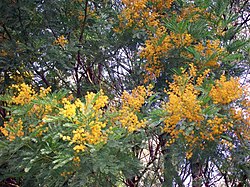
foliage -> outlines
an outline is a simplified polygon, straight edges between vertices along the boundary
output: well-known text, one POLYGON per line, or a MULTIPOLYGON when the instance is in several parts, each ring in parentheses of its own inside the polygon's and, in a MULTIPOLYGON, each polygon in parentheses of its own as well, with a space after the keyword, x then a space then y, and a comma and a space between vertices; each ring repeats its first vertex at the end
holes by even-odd
POLYGON ((249 67, 249 32, 246 28, 250 16, 246 16, 248 1, 212 1, 152 0, 92 1, 88 0, 58 1, 4 0, 1 4, 0 39, 0 79, 2 87, 0 91, 1 108, 0 141, 0 185, 39 186, 211 186, 249 186, 250 99, 248 77, 249 67))
MULTIPOLYGON (((128 177, 138 170, 139 166, 138 160, 132 157, 133 154, 131 150, 134 144, 129 145, 131 140, 135 143, 142 141, 138 137, 144 137, 143 132, 135 136, 130 136, 133 131, 140 129, 142 125, 146 121, 140 121, 135 112, 140 110, 150 92, 146 88, 142 87, 134 90, 131 95, 125 91, 120 102, 119 102, 120 107, 106 106, 108 102, 108 97, 104 95, 102 91, 96 94, 91 92, 86 95, 84 103, 80 99, 76 99, 64 92, 49 94, 50 88, 42 90, 37 94, 30 86, 24 84, 11 86, 13 89, 17 89, 12 97, 1 98, 8 103, 8 109, 12 114, 8 120, 0 130, 9 142, 9 144, 2 142, 2 150, 7 149, 8 145, 14 143, 20 144, 14 151, 1 153, 2 158, 10 159, 17 163, 13 167, 7 166, 11 171, 5 172, 3 176, 10 176, 14 170, 23 171, 20 175, 24 176, 23 181, 24 184, 38 186, 39 184, 59 186, 65 183, 72 185, 78 183, 82 185, 93 185, 98 182, 100 186, 104 181, 106 185, 116 184, 119 178, 123 176, 128 177), (36 175, 38 165, 42 166, 41 171, 46 168, 47 173, 41 172, 36 179, 28 177, 36 175), (124 122, 124 112, 131 117, 130 121, 124 122), (20 160, 20 155, 23 160, 19 165, 20 160), (130 171, 126 169, 130 165, 130 171), (81 167, 82 164, 87 166, 81 167), (43 179, 47 179, 48 183, 43 179)), ((118 103, 112 103, 116 106, 118 103)))

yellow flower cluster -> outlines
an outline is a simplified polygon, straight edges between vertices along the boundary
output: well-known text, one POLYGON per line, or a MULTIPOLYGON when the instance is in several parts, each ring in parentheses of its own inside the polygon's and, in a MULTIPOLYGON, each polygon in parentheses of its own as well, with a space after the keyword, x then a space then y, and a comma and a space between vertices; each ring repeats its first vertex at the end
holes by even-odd
MULTIPOLYGON (((168 93, 169 97, 167 102, 163 104, 163 107, 166 112, 166 116, 163 117, 165 125, 163 131, 167 133, 171 136, 170 140, 167 143, 167 147, 177 140, 176 139, 180 138, 185 141, 188 149, 187 150, 186 157, 188 158, 192 157, 192 152, 193 148, 198 146, 203 150, 207 141, 221 141, 221 135, 229 131, 235 133, 235 137, 244 137, 249 140, 249 135, 243 134, 243 131, 250 133, 250 108, 249 110, 250 102, 246 98, 240 108, 232 109, 230 115, 233 117, 222 117, 216 114, 216 113, 210 116, 203 112, 206 111, 208 106, 206 102, 204 104, 199 97, 201 93, 196 89, 202 85, 210 70, 205 70, 202 74, 198 74, 197 68, 191 64, 189 70, 183 70, 181 76, 176 75, 173 77, 174 81, 169 84, 169 89, 168 93)), ((212 98, 211 103, 220 104, 229 104, 238 99, 242 98, 243 91, 240 87, 239 80, 231 78, 228 82, 223 74, 220 79, 215 81, 215 84, 212 88, 209 94, 212 98)), ((230 142, 225 142, 226 145, 231 145, 230 142)))
POLYGON ((227 81, 225 76, 223 75, 222 75, 219 80, 216 81, 216 85, 213 86, 209 94, 212 98, 215 104, 228 104, 242 97, 243 91, 241 87, 238 79, 231 78, 231 79, 227 81))
MULTIPOLYGON (((31 109, 27 113, 29 117, 34 118, 38 120, 42 120, 45 116, 51 114, 53 109, 53 106, 55 106, 57 102, 55 101, 51 102, 53 103, 46 104, 38 103, 33 105, 31 109)), ((29 125, 28 130, 31 133, 35 131, 37 132, 37 136, 41 136, 44 133, 48 131, 48 127, 46 127, 44 128, 45 123, 42 121, 37 124, 36 125, 32 124, 29 125)), ((51 92, 51 88, 49 86, 46 90, 42 87, 41 87, 39 93, 36 93, 34 99, 38 99, 39 98, 43 99, 44 98, 51 92)))
POLYGON ((123 5, 124 3, 126 7, 118 17, 120 21, 120 26, 122 29, 125 25, 126 28, 131 27, 137 22, 137 23, 139 27, 143 25, 143 22, 141 18, 143 11, 145 11, 147 0, 135 0, 131 1, 127 0, 123 0, 123 5))
MULTIPOLYGON (((195 66, 191 64, 188 73, 186 70, 182 70, 182 75, 180 76, 175 75, 173 78, 174 80, 169 86, 169 90, 167 93, 169 97, 168 101, 162 106, 167 113, 167 117, 166 115, 164 121, 165 125, 163 129, 165 133, 166 132, 170 134, 171 138, 167 143, 168 146, 176 140, 181 133, 189 144, 195 144, 198 138, 194 136, 195 131, 193 125, 187 126, 185 128, 185 123, 195 124, 196 127, 199 127, 204 119, 202 112, 202 108, 201 103, 198 99, 199 91, 195 87, 195 79, 197 75, 197 70, 195 66), (187 133, 187 129, 191 129, 190 132, 187 133)), ((190 151, 186 153, 188 156, 192 155, 190 151)), ((199 77, 204 77, 206 71, 204 74, 199 77)))
POLYGON ((11 88, 15 89, 17 91, 16 96, 13 96, 11 100, 13 102, 11 103, 23 105, 30 103, 30 102, 38 97, 45 97, 50 91, 51 93, 51 88, 49 87, 45 89, 42 87, 41 86, 39 94, 38 94, 33 90, 31 86, 24 83, 20 84, 12 85, 11 88))
POLYGON ((41 87, 39 93, 38 97, 39 96, 41 98, 46 97, 51 91, 51 87, 46 88, 46 89, 43 87, 41 87))
POLYGON ((98 111, 105 106, 108 102, 108 97, 104 95, 103 91, 101 89, 98 95, 92 92, 88 93, 87 94, 85 97, 86 104, 84 104, 78 99, 76 99, 74 103, 71 103, 71 98, 63 98, 62 102, 64 106, 64 107, 60 109, 60 114, 67 118, 73 118, 75 117, 77 108, 78 108, 83 112, 88 112, 91 110, 98 111))
POLYGON ((43 117, 46 117, 44 116, 52 112, 52 106, 54 105, 46 104, 34 104, 31 110, 29 110, 27 114, 30 116, 32 116, 38 119, 43 119, 43 117))
POLYGON ((152 94, 152 85, 150 85, 146 88, 143 86, 138 86, 137 88, 133 89, 131 94, 125 91, 124 92, 121 97, 121 104, 122 104, 121 108, 118 112, 119 114, 115 120, 118 120, 121 124, 121 126, 127 128, 128 132, 132 132, 141 128, 145 126, 146 122, 145 120, 139 120, 136 114, 138 112, 139 112, 142 106, 145 102, 145 99, 152 94))
MULTIPOLYGON (((163 69, 163 65, 160 60, 166 56, 174 49, 185 47, 193 46, 192 42, 194 41, 191 35, 187 33, 180 34, 176 34, 172 32, 168 35, 166 35, 167 32, 165 27, 160 27, 156 29, 156 33, 147 40, 146 39, 145 45, 140 54, 140 58, 146 58, 147 62, 144 68, 147 72, 147 76, 145 78, 146 82, 160 76, 160 74, 163 69)), ((200 67, 208 66, 219 66, 218 62, 224 52, 224 48, 220 46, 220 40, 207 40, 205 44, 200 42, 194 46, 195 50, 200 53, 201 57, 200 62, 200 67)), ((181 55, 189 59, 193 59, 193 55, 187 52, 183 51, 181 55)))
POLYGON ((119 32, 122 30, 121 29, 133 27, 136 29, 142 28, 144 26, 153 27, 158 26, 160 22, 159 19, 162 16, 164 16, 164 10, 171 8, 172 4, 174 0, 164 0, 166 1, 158 0, 134 0, 132 1, 128 0, 124 0, 122 1, 125 6, 121 13, 118 17, 120 21, 120 25, 119 28, 115 28, 115 31, 119 32))
MULTIPOLYGON (((103 90, 100 90, 98 95, 95 95, 97 94, 90 92, 91 93, 87 93, 86 97, 85 95, 86 106, 88 106, 89 106, 95 110, 96 111, 97 111, 105 106, 108 102, 108 97, 104 95, 103 90)), ((85 110, 87 110, 87 109, 85 106, 85 110)))
POLYGON ((201 42, 200 42, 196 45, 194 47, 197 52, 199 52, 202 58, 201 61, 205 61, 205 64, 201 64, 201 66, 205 65, 206 66, 219 66, 218 61, 220 57, 223 53, 224 52, 224 48, 220 46, 220 41, 218 40, 207 40, 205 44, 201 42))
POLYGON ((67 44, 68 44, 68 40, 63 36, 65 35, 61 35, 61 36, 57 38, 54 42, 54 45, 59 45, 63 47, 67 44))
POLYGON ((232 124, 230 123, 226 123, 224 118, 221 118, 217 116, 216 115, 213 119, 209 119, 206 121, 206 125, 203 127, 206 128, 201 131, 200 132, 201 139, 211 141, 213 141, 226 131, 230 129, 228 128, 232 128, 232 124))
POLYGON ((179 124, 180 126, 183 120, 189 122, 194 122, 199 125, 204 118, 202 114, 202 110, 200 101, 198 99, 199 91, 195 89, 194 79, 196 76, 196 66, 191 65, 189 73, 183 70, 183 74, 184 75, 180 76, 174 75, 174 82, 170 83, 169 87, 169 91, 167 92, 169 96, 168 102, 164 103, 164 109, 166 110, 167 114, 164 121, 165 124, 164 131, 171 134, 172 138, 175 139, 179 133, 185 133, 184 131, 175 127, 179 124))
POLYGON ((4 50, 1 50, 0 52, 0 56, 5 57, 9 54, 4 50))
POLYGON ((234 147, 233 143, 227 140, 222 139, 220 143, 221 144, 225 146, 229 149, 232 150, 234 147))
MULTIPOLYGON (((165 58, 172 49, 190 46, 193 41, 191 35, 186 32, 182 33, 175 33, 167 31, 165 25, 161 22, 161 18, 165 19, 173 13, 168 10, 169 14, 166 15, 166 9, 170 9, 174 1, 172 0, 168 0, 164 1, 160 0, 135 0, 133 1, 123 0, 123 2, 126 6, 119 17, 120 21, 120 28, 135 27, 134 29, 146 28, 147 33, 149 38, 146 40, 145 45, 140 54, 140 57, 147 59, 147 63, 146 63, 144 68, 146 71, 145 79, 145 83, 160 76, 164 66, 161 62, 161 58, 165 58)), ((200 11, 197 7, 194 12, 200 11)), ((185 17, 184 12, 182 17, 185 17)), ((185 55, 190 56, 190 53, 185 55)))
POLYGON ((177 48, 190 46, 193 41, 192 37, 191 35, 186 33, 180 34, 176 34, 172 32, 170 35, 170 37, 172 41, 174 47, 177 48))
POLYGON ((119 16, 120 22, 119 29, 114 29, 119 32, 125 28, 142 29, 147 33, 148 38, 145 42, 145 45, 140 53, 140 57, 147 60, 144 68, 146 72, 144 82, 146 83, 160 76, 164 68, 164 64, 160 61, 165 58, 171 55, 171 52, 175 49, 181 49, 179 51, 181 56, 190 60, 194 58, 193 54, 184 49, 190 46, 194 47, 201 55, 201 59, 198 59, 199 68, 201 69, 205 66, 210 66, 214 67, 219 66, 219 60, 222 58, 225 51, 220 45, 220 41, 218 40, 196 41, 187 31, 169 31, 161 20, 172 19, 176 18, 177 23, 188 20, 191 23, 204 18, 208 20, 212 19, 215 16, 205 8, 196 7, 191 1, 182 7, 181 12, 176 13, 170 9, 173 3, 173 0, 168 0, 164 1, 160 0, 132 0, 134 1, 123 0, 125 7, 119 16))
POLYGON ((150 85, 145 88, 144 86, 139 86, 132 90, 132 93, 130 94, 126 91, 124 91, 121 97, 122 101, 123 107, 127 107, 132 109, 136 111, 139 111, 142 106, 145 102, 145 98, 151 95, 152 95, 152 91, 151 91, 153 87, 154 86, 150 85))
POLYGON ((119 120, 120 120, 122 126, 126 128, 127 128, 128 132, 133 132, 141 128, 145 127, 146 121, 142 120, 139 120, 136 114, 132 112, 128 112, 126 109, 122 109, 121 111, 120 109, 121 116, 119 120))
POLYGON ((180 14, 177 14, 177 21, 180 22, 184 20, 189 20, 189 22, 194 22, 200 18, 201 16, 205 16, 207 15, 207 11, 204 9, 199 8, 201 7, 195 7, 195 5, 193 4, 192 4, 188 5, 189 6, 183 8, 180 14))
POLYGON ((196 84, 197 86, 201 86, 203 84, 204 80, 208 75, 210 73, 210 69, 208 69, 204 70, 204 72, 200 75, 198 76, 196 80, 196 84))
POLYGON ((103 112, 102 108, 105 107, 108 102, 108 97, 104 95, 102 90, 97 94, 90 92, 85 97, 85 104, 78 99, 77 98, 74 102, 70 102, 71 98, 64 98, 61 102, 65 105, 60 110, 60 114, 67 119, 69 119, 77 125, 77 128, 73 130, 71 135, 61 135, 61 138, 65 141, 69 141, 73 145, 74 145, 73 149, 78 153, 85 150, 87 144, 95 145, 101 143, 105 143, 107 140, 107 135, 105 131, 106 123, 101 119, 103 112))
MULTIPOLYGON (((73 149, 77 152, 83 151, 86 149, 86 145, 89 144, 94 145, 98 144, 102 142, 106 142, 107 138, 107 135, 103 132, 103 128, 107 127, 106 126, 106 124, 97 120, 95 121, 96 120, 92 121, 87 125, 83 125, 79 126, 79 128, 73 131, 73 135, 72 138, 68 137, 66 137, 66 140, 70 141, 70 143, 75 145, 73 149)), ((63 139, 65 139, 64 136, 63 139)))
POLYGON ((186 33, 180 34, 176 34, 172 32, 168 35, 167 32, 166 28, 162 26, 161 26, 156 29, 156 30, 155 34, 149 37, 149 39, 145 41, 145 46, 142 50, 140 54, 141 59, 142 58, 146 58, 147 62, 145 66, 145 70, 146 70, 148 74, 145 78, 147 82, 147 80, 151 80, 156 77, 160 77, 159 76, 163 68, 163 66, 161 62, 160 61, 162 57, 163 59, 165 55, 166 57, 170 51, 176 48, 186 47, 190 46, 193 41, 192 37, 190 34, 186 33))
POLYGON ((248 85, 244 87, 244 97, 241 102, 241 106, 236 108, 232 108, 230 112, 231 115, 233 120, 234 124, 235 133, 238 138, 242 140, 242 139, 245 140, 250 141, 250 91, 249 87, 250 85, 248 85))
MULTIPOLYGON (((39 93, 37 93, 33 90, 31 86, 24 83, 17 85, 12 85, 11 88, 12 88, 16 91, 15 93, 16 95, 11 98, 11 102, 15 105, 19 105, 23 106, 31 104, 32 101, 39 98, 45 97, 50 91, 50 87, 46 89, 42 88, 41 88, 39 93)), ((16 136, 17 137, 23 136, 25 130, 23 126, 23 122, 20 118, 18 122, 14 122, 17 121, 11 118, 10 122, 5 122, 5 123, 4 127, 0 127, 0 131, 6 136, 7 136, 10 141, 14 140, 16 136)), ((37 119, 41 120, 44 116, 52 111, 52 109, 50 105, 38 104, 33 104, 31 109, 28 111, 27 116, 31 116, 37 119)), ((36 130, 37 130, 41 131, 37 134, 40 134, 47 131, 46 128, 42 130, 40 130, 44 124, 45 123, 41 122, 37 124, 39 125, 29 125, 28 129, 28 132, 32 132, 36 130)))
POLYGON ((193 152, 190 150, 186 152, 186 158, 189 159, 193 156, 193 152))
POLYGON ((32 88, 31 86, 27 85, 24 83, 23 83, 19 85, 12 85, 11 87, 15 89, 17 89, 18 95, 12 97, 12 101, 14 104, 18 104, 23 105, 29 103, 35 98, 35 92, 32 88))
POLYGON ((67 118, 71 118, 75 117, 76 113, 76 105, 75 103, 71 103, 67 98, 63 98, 62 102, 64 105, 64 107, 62 108, 60 108, 60 114, 67 118))
POLYGON ((170 9, 174 1, 175 0, 152 0, 152 4, 153 3, 157 10, 161 10, 165 8, 166 8, 170 9))
POLYGON ((47 132, 48 131, 48 127, 46 127, 44 128, 45 123, 42 121, 43 122, 39 122, 37 125, 31 124, 29 125, 28 130, 29 133, 36 132, 36 136, 38 137, 42 136, 42 134, 47 132))
POLYGON ((2 134, 6 137, 7 137, 8 140, 13 141, 16 137, 20 137, 24 135, 23 128, 23 121, 20 119, 16 122, 11 118, 9 122, 5 122, 4 125, 4 127, 0 127, 0 132, 2 132, 2 134))

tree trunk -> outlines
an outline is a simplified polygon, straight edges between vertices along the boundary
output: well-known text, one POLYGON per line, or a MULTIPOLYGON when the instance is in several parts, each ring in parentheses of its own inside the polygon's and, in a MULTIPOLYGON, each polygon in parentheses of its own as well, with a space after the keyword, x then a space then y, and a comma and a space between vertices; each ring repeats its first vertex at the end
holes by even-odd
POLYGON ((196 160, 195 158, 190 160, 191 164, 192 181, 192 187, 201 187, 202 185, 202 166, 198 158, 196 160))

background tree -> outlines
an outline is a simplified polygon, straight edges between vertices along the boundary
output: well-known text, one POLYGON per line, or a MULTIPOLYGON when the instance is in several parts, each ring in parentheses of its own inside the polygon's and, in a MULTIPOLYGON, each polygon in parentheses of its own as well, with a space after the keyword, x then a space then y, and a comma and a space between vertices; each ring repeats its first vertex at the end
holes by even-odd
POLYGON ((248 85, 247 73, 249 69, 248 24, 249 20, 248 9, 248 1, 167 1, 155 0, 117 1, 14 1, 4 0, 1 4, 1 33, 0 60, 2 105, 1 114, 3 123, 0 129, 3 135, 0 142, 1 156, 1 171, 3 184, 18 183, 23 186, 188 186, 205 186, 220 185, 218 181, 227 186, 247 186, 249 182, 249 88, 241 86, 237 76, 241 76, 241 84, 248 85))

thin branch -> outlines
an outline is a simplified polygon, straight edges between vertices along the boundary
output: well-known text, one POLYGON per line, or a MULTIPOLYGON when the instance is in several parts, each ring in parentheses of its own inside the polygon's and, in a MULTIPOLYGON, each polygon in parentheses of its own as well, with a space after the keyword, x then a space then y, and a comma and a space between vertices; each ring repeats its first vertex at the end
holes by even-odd
POLYGON ((80 37, 79 38, 79 42, 82 43, 83 38, 83 34, 85 29, 87 18, 88 4, 88 0, 86 0, 85 3, 84 18, 81 29, 80 37))
POLYGON ((5 25, 4 23, 2 26, 4 30, 8 36, 11 41, 12 39, 12 38, 8 30, 5 25))

